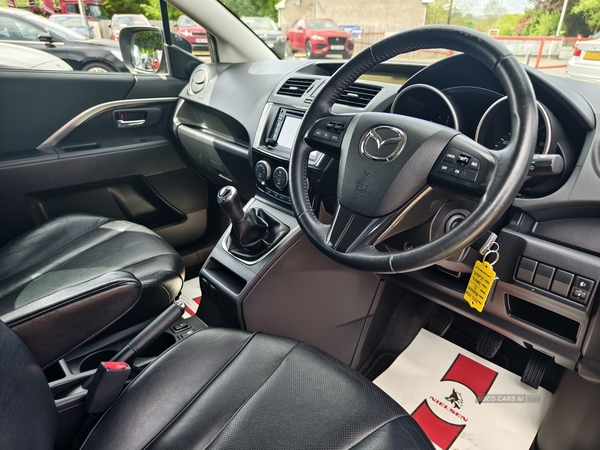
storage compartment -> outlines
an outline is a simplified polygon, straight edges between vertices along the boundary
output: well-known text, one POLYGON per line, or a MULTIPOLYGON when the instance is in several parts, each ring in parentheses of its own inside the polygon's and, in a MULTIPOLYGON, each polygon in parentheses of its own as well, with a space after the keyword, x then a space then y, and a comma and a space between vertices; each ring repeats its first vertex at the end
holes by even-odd
POLYGON ((45 223, 50 219, 75 211, 131 221, 153 229, 159 228, 184 221, 187 217, 168 203, 154 190, 143 176, 133 176, 101 182, 56 189, 26 195, 26 201, 29 210, 37 224, 45 223))
POLYGON ((63 368, 58 361, 45 369, 44 370, 44 374, 49 384, 50 383, 59 380, 66 377, 66 374, 63 368))
POLYGON ((532 325, 569 341, 575 343, 577 339, 580 324, 573 320, 514 296, 510 295, 506 295, 506 301, 508 313, 510 316, 532 325))
POLYGON ((239 295, 246 285, 246 281, 222 264, 213 258, 211 258, 207 263, 204 269, 213 279, 233 293, 239 295))

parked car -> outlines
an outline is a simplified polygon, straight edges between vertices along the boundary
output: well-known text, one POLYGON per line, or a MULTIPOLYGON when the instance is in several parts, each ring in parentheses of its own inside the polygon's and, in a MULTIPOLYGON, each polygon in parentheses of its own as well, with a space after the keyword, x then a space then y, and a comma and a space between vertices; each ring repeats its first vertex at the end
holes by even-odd
POLYGON ((272 49, 280 58, 284 58, 288 52, 286 52, 286 47, 289 47, 283 34, 279 28, 271 18, 267 17, 242 17, 241 20, 259 37, 266 43, 268 47, 272 49))
POLYGON ((112 31, 111 32, 111 39, 118 40, 120 33, 121 29, 128 26, 152 26, 148 20, 144 15, 138 14, 114 14, 112 17, 110 26, 112 31))
POLYGON ((89 39, 59 24, 29 12, 11 8, 0 8, 0 41, 19 45, 47 52, 65 61, 75 70, 82 70, 92 72, 127 72, 128 70, 123 61, 118 43, 110 40, 103 40, 89 39))
POLYGON ((43 51, 12 44, 0 43, 0 69, 21 69, 42 70, 73 71, 72 67, 60 59, 48 53, 43 51))
POLYGON ((206 30, 196 22, 187 16, 183 15, 179 17, 173 31, 182 36, 192 44, 193 51, 200 51, 208 49, 208 42, 206 30))
POLYGON ((308 59, 323 57, 332 54, 339 54, 346 58, 351 58, 354 48, 353 36, 349 33, 341 29, 333 20, 327 19, 301 19, 294 24, 287 33, 287 39, 293 52, 305 52, 308 59))
POLYGON ((51 16, 50 15, 49 20, 61 25, 69 29, 90 39, 94 38, 93 28, 89 25, 82 15, 76 14, 55 14, 51 16))
POLYGON ((572 56, 568 62, 566 72, 567 77, 583 81, 588 81, 600 83, 600 39, 594 40, 580 41, 575 44, 572 56))

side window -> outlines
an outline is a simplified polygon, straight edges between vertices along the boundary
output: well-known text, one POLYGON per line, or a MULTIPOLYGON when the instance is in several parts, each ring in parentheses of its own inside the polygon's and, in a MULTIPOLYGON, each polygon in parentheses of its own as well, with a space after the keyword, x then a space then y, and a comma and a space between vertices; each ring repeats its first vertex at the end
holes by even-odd
POLYGON ((168 6, 169 15, 169 20, 172 32, 178 35, 189 42, 192 47, 192 53, 203 61, 210 62, 211 58, 209 41, 209 37, 205 28, 194 20, 170 5, 168 6))
POLYGON ((19 31, 22 37, 22 40, 34 41, 38 41, 38 36, 44 32, 31 25, 25 23, 18 20, 14 20, 14 24, 19 31))
POLYGON ((42 33, 38 29, 11 18, 4 17, 0 17, 0 40, 24 40, 37 41, 37 36, 42 33))

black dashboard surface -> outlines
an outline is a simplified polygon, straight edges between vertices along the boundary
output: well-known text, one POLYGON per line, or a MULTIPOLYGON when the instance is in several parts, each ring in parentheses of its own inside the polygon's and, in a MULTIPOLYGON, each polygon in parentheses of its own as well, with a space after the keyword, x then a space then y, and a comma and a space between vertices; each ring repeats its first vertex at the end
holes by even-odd
MULTIPOLYGON (((462 299, 466 281, 462 271, 431 268, 408 274, 393 276, 394 281, 502 332, 517 341, 552 355, 558 363, 573 369, 587 361, 600 361, 600 348, 591 344, 596 318, 592 300, 600 280, 600 247, 597 243, 586 245, 583 233, 594 240, 600 227, 600 141, 596 133, 596 117, 600 107, 598 87, 570 80, 549 76, 532 69, 527 69, 540 106, 540 128, 543 114, 545 130, 540 131, 539 153, 562 155, 565 162, 563 173, 545 178, 532 177, 525 184, 511 211, 495 230, 501 246, 500 281, 489 310, 481 314, 469 310, 462 299), (516 278, 521 258, 531 259, 569 273, 596 280, 585 303, 573 301, 569 294, 561 296, 516 278), (589 269, 581 268, 581 260, 585 261, 589 269)), ((305 112, 314 96, 340 66, 340 62, 276 61, 230 65, 214 63, 200 66, 197 70, 206 70, 207 78, 201 85, 194 85, 194 76, 181 94, 174 122, 175 134, 187 136, 183 146, 191 152, 190 136, 197 136, 216 149, 208 164, 198 155, 192 157, 206 176, 214 181, 248 183, 241 190, 252 193, 261 186, 254 180, 253 166, 257 157, 269 156, 284 165, 286 159, 279 154, 270 154, 266 140, 276 114, 272 111, 284 108, 305 112), (308 85, 305 91, 291 94, 281 87, 291 79, 308 85), (249 177, 234 175, 245 171, 249 177)), ((455 127, 471 138, 475 138, 488 109, 505 95, 501 85, 488 69, 467 55, 457 55, 428 66, 408 63, 383 63, 357 81, 357 92, 372 92, 364 107, 350 106, 352 102, 341 101, 332 108, 337 113, 371 111, 409 114, 455 127), (417 93, 419 89, 428 91, 411 97, 408 90, 417 93)), ((509 138, 503 130, 497 129, 493 138, 480 140, 490 146, 500 146, 509 138)), ((325 159, 322 166, 313 167, 323 179, 330 169, 329 160, 325 159)))

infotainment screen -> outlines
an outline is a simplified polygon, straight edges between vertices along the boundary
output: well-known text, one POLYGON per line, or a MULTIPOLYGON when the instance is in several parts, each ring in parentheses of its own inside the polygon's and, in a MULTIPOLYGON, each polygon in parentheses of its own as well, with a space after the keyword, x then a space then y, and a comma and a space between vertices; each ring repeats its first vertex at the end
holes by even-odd
POLYGON ((291 149, 295 138, 302 120, 301 118, 295 117, 287 114, 284 118, 282 126, 277 139, 277 144, 287 149, 291 149))

